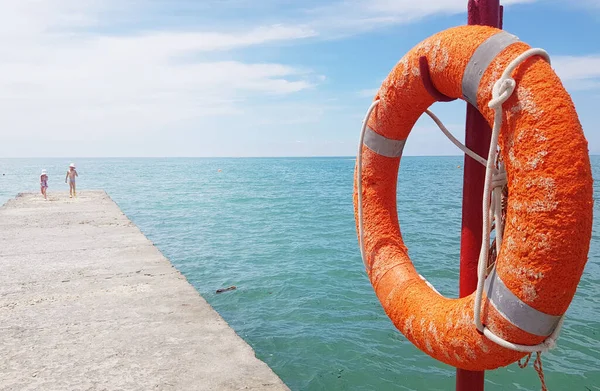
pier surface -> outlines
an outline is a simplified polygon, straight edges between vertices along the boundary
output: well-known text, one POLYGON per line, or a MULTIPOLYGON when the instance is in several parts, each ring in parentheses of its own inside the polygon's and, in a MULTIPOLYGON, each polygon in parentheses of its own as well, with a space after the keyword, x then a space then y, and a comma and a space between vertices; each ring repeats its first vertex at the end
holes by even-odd
POLYGON ((69 199, 68 193, 50 193, 50 201, 44 201, 40 194, 21 194, 0 208, 0 390, 145 390, 289 390, 266 364, 255 357, 254 352, 226 323, 103 191, 82 191, 77 199, 69 199))

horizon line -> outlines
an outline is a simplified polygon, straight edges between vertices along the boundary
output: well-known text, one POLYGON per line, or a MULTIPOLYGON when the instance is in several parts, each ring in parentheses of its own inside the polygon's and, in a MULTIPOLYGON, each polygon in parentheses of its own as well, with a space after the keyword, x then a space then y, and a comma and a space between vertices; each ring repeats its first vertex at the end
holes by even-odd
MULTIPOLYGON (((269 159, 284 158, 356 158, 356 155, 291 155, 289 156, 89 156, 67 157, 63 156, 21 157, 0 157, 0 160, 38 159, 65 159, 69 160, 84 159, 256 159, 267 158, 269 159)), ((401 157, 461 157, 466 155, 457 154, 459 155, 404 155, 401 157)), ((589 156, 600 156, 600 152, 596 153, 589 153, 589 156)))

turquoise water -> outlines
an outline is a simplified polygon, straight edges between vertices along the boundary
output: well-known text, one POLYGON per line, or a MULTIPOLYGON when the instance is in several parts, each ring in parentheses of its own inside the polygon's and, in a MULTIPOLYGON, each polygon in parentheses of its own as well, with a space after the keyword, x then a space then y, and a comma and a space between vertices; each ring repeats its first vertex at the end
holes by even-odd
MULTIPOLYGON (((213 306, 293 390, 451 390, 454 386, 454 369, 431 359, 412 346, 393 326, 382 310, 364 273, 357 244, 352 202, 354 158, 265 158, 261 159, 77 159, 80 190, 103 188, 213 306), (236 284, 237 290, 217 295, 214 290, 236 284)), ((408 157, 403 159, 399 184, 399 213, 405 238, 418 271, 429 279, 442 294, 455 297, 457 292, 462 171, 462 157, 408 157)), ((568 315, 558 348, 544 356, 544 369, 550 390, 600 390, 600 251, 600 156, 592 158, 595 182, 595 221, 589 261, 568 315)), ((49 173, 49 192, 68 189, 63 177, 70 161, 62 159, 0 159, 0 204, 21 191, 38 190, 38 172, 45 167, 49 173)), ((486 390, 536 390, 540 388, 536 372, 530 367, 524 370, 512 365, 486 374, 486 390)))

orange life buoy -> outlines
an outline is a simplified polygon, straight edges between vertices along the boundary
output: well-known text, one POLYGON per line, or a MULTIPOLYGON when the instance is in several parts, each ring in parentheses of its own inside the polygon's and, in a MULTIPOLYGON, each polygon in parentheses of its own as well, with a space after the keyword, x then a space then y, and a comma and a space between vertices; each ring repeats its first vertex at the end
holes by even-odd
MULTIPOLYGON (((434 358, 453 366, 469 370, 487 370, 507 365, 523 357, 524 353, 502 347, 482 335, 474 325, 474 295, 459 299, 445 298, 435 291, 415 270, 401 236, 396 205, 397 178, 403 147, 416 121, 434 101, 419 76, 419 57, 426 56, 430 69, 430 77, 437 90, 448 97, 464 99, 477 107, 491 125, 494 121, 494 111, 487 106, 494 84, 509 63, 531 47, 504 31, 484 26, 462 26, 443 31, 423 41, 404 56, 385 80, 375 98, 379 103, 368 121, 364 142, 361 148, 362 171, 356 170, 354 200, 358 228, 358 204, 357 181, 361 181, 364 259, 370 280, 385 311, 398 329, 420 349, 434 358)), ((497 258, 495 272, 487 277, 481 319, 488 329, 505 340, 524 345, 537 345, 550 335, 572 300, 587 260, 592 226, 592 176, 586 141, 572 101, 549 64, 541 57, 532 57, 523 62, 512 74, 516 87, 514 93, 502 106, 504 122, 499 137, 500 154, 505 165, 509 193, 503 243, 497 258)))

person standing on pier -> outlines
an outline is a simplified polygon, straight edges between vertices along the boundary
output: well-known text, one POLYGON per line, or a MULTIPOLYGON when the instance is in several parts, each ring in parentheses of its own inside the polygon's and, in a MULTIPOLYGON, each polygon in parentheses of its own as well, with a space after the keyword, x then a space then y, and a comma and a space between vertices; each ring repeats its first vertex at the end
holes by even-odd
POLYGON ((75 178, 78 177, 78 174, 74 163, 71 163, 65 177, 65 183, 69 182, 70 192, 70 198, 76 197, 76 182, 75 178))
POLYGON ((41 173, 40 178, 41 194, 43 195, 45 200, 47 200, 47 199, 48 177, 45 169, 43 169, 41 173))

